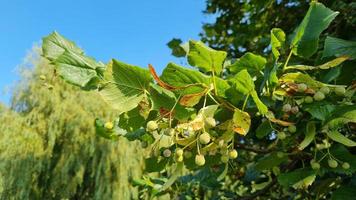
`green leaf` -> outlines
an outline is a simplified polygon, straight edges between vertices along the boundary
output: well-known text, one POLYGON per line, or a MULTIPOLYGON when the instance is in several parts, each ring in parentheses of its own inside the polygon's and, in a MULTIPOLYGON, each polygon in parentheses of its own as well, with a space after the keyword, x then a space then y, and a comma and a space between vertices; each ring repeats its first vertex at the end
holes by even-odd
POLYGON ((150 83, 150 97, 152 101, 153 109, 158 110, 162 108, 168 109, 169 110, 173 108, 177 101, 177 99, 174 93, 169 90, 166 89, 152 83, 151 85, 150 83))
POLYGON ((312 169, 308 168, 302 168, 289 172, 280 174, 277 178, 279 184, 285 187, 290 187, 308 177, 311 176, 315 175, 315 173, 312 169))
POLYGON ((238 109, 235 109, 235 110, 232 121, 233 125, 233 130, 241 135, 246 135, 248 132, 250 128, 251 123, 251 119, 249 114, 248 113, 238 109))
POLYGON ((175 167, 174 171, 173 172, 170 176, 170 177, 167 181, 162 187, 162 188, 159 189, 159 191, 164 191, 170 187, 177 179, 177 178, 182 174, 184 166, 183 162, 178 162, 175 167))
POLYGON ((278 156, 277 154, 282 152, 274 152, 265 156, 261 159, 259 160, 255 166, 256 169, 260 171, 272 169, 274 166, 278 166, 279 165, 283 162, 287 161, 288 157, 287 155, 282 153, 283 156, 278 156))
POLYGON ((316 129, 315 122, 308 122, 306 126, 305 138, 303 140, 300 144, 298 148, 299 150, 303 150, 304 149, 314 140, 316 133, 316 129))
POLYGON ((71 84, 82 87, 82 89, 96 89, 103 71, 105 70, 105 66, 102 62, 97 62, 92 58, 85 56, 83 51, 75 45, 75 43, 66 39, 62 36, 56 32, 54 32, 48 36, 43 38, 43 44, 42 46, 43 56, 52 62, 55 66, 60 76, 71 84))
POLYGON ((134 140, 144 141, 148 143, 148 144, 152 144, 154 142, 154 138, 153 138, 152 134, 146 132, 145 129, 141 128, 132 132, 128 132, 123 136, 130 141, 136 141, 134 140))
POLYGON ((342 186, 333 192, 331 196, 331 200, 354 200, 355 198, 356 191, 356 187, 351 185, 349 186, 342 186))
POLYGON ((326 7, 321 3, 316 2, 312 0, 308 11, 302 22, 295 31, 295 35, 292 41, 291 45, 293 54, 303 57, 308 58, 316 52, 318 48, 319 36, 329 25, 338 14, 338 12, 335 12, 326 7))
POLYGON ((69 51, 74 53, 83 55, 84 54, 83 50, 78 47, 77 47, 75 43, 65 38, 58 33, 54 32, 49 35, 48 36, 43 38, 42 49, 43 56, 52 61, 55 60, 66 51, 69 51))
POLYGON ((316 89, 320 88, 327 85, 321 82, 317 81, 311 77, 307 74, 305 74, 300 72, 296 72, 294 73, 287 73, 282 76, 279 80, 279 82, 283 82, 298 83, 303 83, 307 84, 309 88, 316 89))
POLYGON ((335 106, 333 105, 321 102, 314 102, 314 103, 309 105, 307 104, 303 105, 303 109, 312 115, 313 117, 322 121, 324 121, 329 117, 330 113, 332 113, 335 108, 335 106))
POLYGON ((340 143, 344 145, 349 147, 353 147, 356 146, 356 142, 353 141, 346 137, 336 130, 331 130, 333 131, 328 131, 327 133, 328 137, 335 141, 340 143))
POLYGON ((105 81, 104 85, 100 89, 100 93, 106 102, 108 102, 115 109, 120 113, 126 112, 131 110, 138 106, 138 105, 143 99, 146 95, 149 85, 152 81, 150 74, 147 70, 134 66, 127 64, 121 62, 116 60, 112 60, 112 61, 108 66, 107 70, 104 75, 105 81))
POLYGON ((330 130, 334 130, 346 124, 351 122, 356 123, 356 105, 345 105, 347 106, 342 106, 336 107, 334 111, 330 114, 328 119, 327 119, 324 127, 322 128, 325 130, 329 129, 330 130))
POLYGON ((268 109, 266 105, 262 102, 258 96, 256 91, 255 91, 251 93, 251 96, 255 103, 261 115, 262 113, 263 115, 267 113, 268 111, 268 109))
POLYGON ((197 67, 204 72, 211 72, 213 71, 218 75, 222 72, 224 61, 226 57, 227 53, 223 51, 218 51, 206 46, 205 44, 199 41, 189 41, 189 45, 188 62, 191 65, 197 67))
POLYGON ((266 63, 267 62, 265 58, 261 56, 253 54, 254 53, 247 52, 240 58, 236 60, 236 62, 229 66, 229 69, 232 74, 235 74, 245 69, 253 76, 261 75, 260 74, 260 70, 261 72, 263 70, 266 63))
POLYGON ((201 109, 200 109, 198 114, 200 114, 204 117, 207 118, 214 117, 215 113, 219 106, 217 105, 211 105, 204 107, 201 109))
POLYGON ((279 28, 273 28, 271 31, 271 40, 270 44, 272 49, 272 53, 274 57, 275 61, 276 60, 279 58, 280 54, 279 50, 283 47, 285 42, 286 38, 285 39, 286 36, 283 30, 279 28))
POLYGON ((192 108, 187 108, 180 105, 176 102, 178 101, 174 93, 166 89, 154 84, 150 84, 150 96, 152 101, 153 107, 154 110, 161 111, 161 109, 166 109, 164 110, 169 111, 173 109, 173 117, 177 118, 179 120, 183 120, 187 119, 194 113, 194 109, 192 108))
POLYGON ((356 42, 354 41, 349 41, 341 39, 328 36, 325 41, 324 46, 323 57, 327 57, 334 56, 338 57, 343 56, 347 56, 353 59, 356 59, 356 42))
POLYGON ((308 188, 308 186, 312 185, 316 178, 316 175, 314 174, 309 176, 308 176, 294 184, 293 185, 292 187, 295 189, 304 189, 308 188))
MULTIPOLYGON (((182 67, 178 65, 173 63, 169 63, 163 72, 160 78, 165 82, 171 85, 176 87, 180 87, 189 85, 193 85, 182 91, 182 94, 194 94, 202 92, 213 82, 211 77, 203 74, 201 72, 194 70, 182 67), (195 85, 199 83, 201 85, 195 85)), ((230 87, 226 80, 216 77, 215 77, 217 89, 218 91, 218 95, 222 97, 226 97, 224 92, 230 87)))
POLYGON ((172 55, 178 57, 185 57, 187 53, 186 48, 185 50, 182 46, 182 40, 174 38, 175 39, 172 39, 169 43, 168 41, 167 45, 172 51, 172 55))
POLYGON ((263 103, 259 98, 257 92, 256 92, 254 83, 252 78, 245 68, 244 70, 239 71, 232 79, 229 80, 233 83, 234 87, 236 90, 244 95, 250 95, 253 99, 257 107, 261 114, 265 114, 269 111, 268 110, 267 106, 263 104, 263 103))
POLYGON ((166 158, 158 160, 160 159, 157 157, 150 157, 146 159, 145 160, 145 171, 150 172, 159 172, 165 169, 166 164, 168 163, 169 159, 166 158))
POLYGON ((345 61, 349 59, 349 57, 345 56, 341 56, 343 57, 339 57, 321 65, 316 66, 300 65, 288 66, 284 69, 287 70, 291 69, 302 70, 314 70, 325 69, 329 69, 338 66, 345 61))
POLYGON ((79 86, 83 88, 89 88, 87 89, 95 88, 99 81, 99 73, 106 67, 101 63, 97 62, 93 59, 82 54, 77 54, 73 52, 69 51, 65 51, 59 56, 54 61, 56 68, 60 76, 65 80, 74 85, 79 86))
POLYGON ((145 121, 145 118, 140 115, 139 109, 137 106, 136 108, 120 115, 119 120, 119 127, 124 129, 129 132, 135 131, 143 126, 145 121))
POLYGON ((267 120, 263 122, 258 126, 258 128, 256 130, 256 136, 258 139, 262 139, 263 138, 272 132, 273 130, 271 126, 269 121, 267 120))

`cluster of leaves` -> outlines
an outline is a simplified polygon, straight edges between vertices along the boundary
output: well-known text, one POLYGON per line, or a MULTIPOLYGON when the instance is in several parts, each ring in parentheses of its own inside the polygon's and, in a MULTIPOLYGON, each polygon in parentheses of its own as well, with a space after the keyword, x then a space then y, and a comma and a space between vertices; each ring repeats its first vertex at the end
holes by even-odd
MULTIPOLYGON (((298 24, 304 17, 304 13, 299 11, 308 9, 310 1, 304 0, 241 0, 237 1, 233 0, 206 0, 206 6, 204 13, 208 15, 216 16, 216 20, 212 23, 208 23, 204 24, 202 33, 200 34, 202 41, 207 43, 210 46, 217 49, 227 51, 229 55, 236 57, 240 57, 247 51, 269 53, 270 49, 267 48, 270 38, 269 32, 272 28, 277 27, 281 28, 287 33, 292 32, 298 24)), ((326 34, 347 39, 351 39, 355 37, 353 31, 356 27, 356 3, 351 0, 322 0, 321 2, 329 8, 340 12, 339 16, 335 19, 332 25, 328 27, 326 34)), ((177 42, 178 40, 171 40, 177 42)))
POLYGON ((148 70, 112 59, 107 65, 86 56, 74 43, 55 32, 43 39, 43 56, 54 64, 59 75, 69 82, 86 90, 95 90, 120 114, 116 120, 107 122, 97 119, 95 123, 98 134, 109 139, 125 137, 129 140, 138 140, 151 151, 146 161, 146 172, 160 172, 169 178, 152 179, 148 177, 134 182, 153 196, 169 192, 173 195, 184 195, 179 189, 197 183, 220 190, 215 194, 235 197, 242 196, 247 199, 265 195, 265 191, 274 188, 283 192, 275 194, 281 198, 286 196, 303 197, 303 195, 327 198, 332 190, 343 185, 333 196, 352 190, 352 176, 356 169, 356 159, 348 150, 356 145, 354 141, 356 120, 355 89, 354 77, 349 74, 343 75, 340 65, 353 61, 356 57, 356 43, 333 37, 326 37, 322 53, 316 62, 323 63, 315 66, 308 65, 311 57, 318 52, 320 34, 329 26, 338 13, 317 2, 312 2, 306 15, 301 23, 291 36, 290 43, 286 39, 286 35, 281 28, 271 29, 271 54, 268 58, 249 52, 237 59, 227 59, 227 52, 215 50, 198 41, 189 41, 179 52, 186 56, 189 64, 198 70, 183 67, 170 62, 159 77, 150 64, 148 70), (231 188, 224 188, 220 181, 232 181, 231 188), (239 168, 238 175, 229 174, 229 169, 239 168), (299 58, 298 63, 288 64, 291 57, 299 58), (313 190, 297 192, 313 185, 313 190), (188 169, 190 174, 183 176, 184 168, 188 169))

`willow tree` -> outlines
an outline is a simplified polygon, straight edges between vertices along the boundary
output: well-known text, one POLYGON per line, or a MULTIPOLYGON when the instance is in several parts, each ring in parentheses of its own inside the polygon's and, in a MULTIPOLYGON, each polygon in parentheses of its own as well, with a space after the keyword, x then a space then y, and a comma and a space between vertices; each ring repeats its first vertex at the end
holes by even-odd
POLYGON ((138 199, 137 189, 133 188, 129 183, 132 178, 141 177, 141 158, 136 156, 138 149, 135 144, 129 146, 126 140, 111 141, 96 137, 93 124, 95 117, 99 116, 110 119, 113 113, 109 111, 107 104, 91 93, 82 92, 58 79, 49 63, 40 58, 37 49, 28 58, 25 65, 21 70, 22 78, 14 91, 10 109, 0 108, 0 199, 138 199))

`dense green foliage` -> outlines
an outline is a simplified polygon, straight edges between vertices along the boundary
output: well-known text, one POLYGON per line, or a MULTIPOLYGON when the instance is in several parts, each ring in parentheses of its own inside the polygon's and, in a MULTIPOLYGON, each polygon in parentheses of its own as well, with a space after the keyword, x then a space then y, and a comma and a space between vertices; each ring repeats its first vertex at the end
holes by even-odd
MULTIPOLYGON (((83 89, 97 92, 119 115, 116 119, 107 120, 98 118, 95 122, 97 134, 114 141, 125 138, 132 141, 137 140, 151 151, 145 161, 147 172, 160 172, 162 176, 158 178, 146 176, 142 179, 135 179, 134 184, 151 197, 167 193, 173 198, 178 197, 183 199, 196 198, 275 199, 352 199, 356 184, 356 163, 355 154, 356 141, 355 69, 356 47, 355 42, 326 35, 328 27, 339 27, 337 17, 341 14, 313 0, 296 29, 286 32, 277 26, 271 29, 269 39, 269 57, 247 52, 238 58, 228 59, 228 53, 210 48, 200 41, 190 41, 176 49, 174 53, 186 57, 189 64, 197 69, 186 68, 170 62, 159 77, 150 65, 149 70, 121 62, 114 59, 106 64, 99 62, 88 56, 72 42, 55 32, 43 39, 43 56, 55 66, 55 73, 70 83, 83 89)), ((346 15, 342 20, 349 20, 346 15)))
MULTIPOLYGON (((217 16, 215 22, 204 24, 202 33, 200 34, 203 42, 214 48, 226 51, 233 57, 240 57, 246 52, 268 53, 270 49, 266 48, 269 44, 270 36, 270 29, 277 27, 282 29, 287 33, 292 33, 299 23, 303 18, 305 13, 303 11, 308 9, 310 1, 304 0, 242 0, 238 1, 234 0, 207 0, 207 5, 204 12, 208 15, 217 16)), ((328 35, 341 38, 348 40, 355 40, 354 30, 356 29, 356 3, 352 0, 322 0, 321 2, 330 9, 339 11, 340 13, 331 25, 323 35, 328 35)), ((322 40, 326 37, 321 37, 322 40)))
POLYGON ((83 92, 59 79, 55 78, 52 67, 47 62, 39 57, 38 53, 33 53, 27 63, 30 67, 23 68, 21 81, 14 92, 10 109, 0 108, 0 199, 80 199, 138 199, 138 190, 131 186, 130 180, 141 177, 143 164, 142 157, 136 155, 143 153, 134 142, 129 144, 126 140, 110 141, 96 136, 93 120, 95 116, 110 118, 113 114, 111 110, 107 108, 105 103, 94 94, 83 92))

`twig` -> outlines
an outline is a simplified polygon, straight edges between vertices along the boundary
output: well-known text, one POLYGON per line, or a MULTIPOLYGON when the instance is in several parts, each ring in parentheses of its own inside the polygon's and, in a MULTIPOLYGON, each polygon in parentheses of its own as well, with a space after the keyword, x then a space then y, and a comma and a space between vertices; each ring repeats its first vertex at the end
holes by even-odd
POLYGON ((237 144, 239 143, 236 144, 237 148, 249 151, 253 151, 252 152, 265 154, 269 153, 273 151, 273 149, 266 149, 256 148, 248 146, 242 145, 244 144, 237 144))

